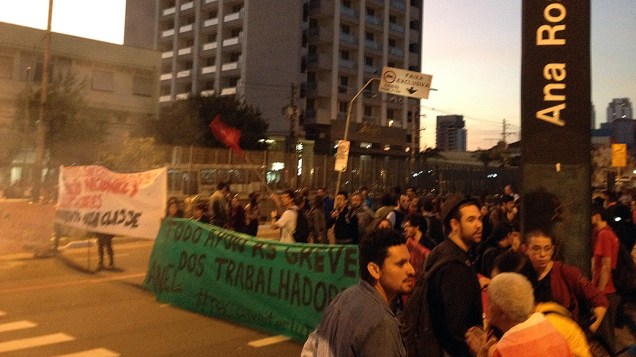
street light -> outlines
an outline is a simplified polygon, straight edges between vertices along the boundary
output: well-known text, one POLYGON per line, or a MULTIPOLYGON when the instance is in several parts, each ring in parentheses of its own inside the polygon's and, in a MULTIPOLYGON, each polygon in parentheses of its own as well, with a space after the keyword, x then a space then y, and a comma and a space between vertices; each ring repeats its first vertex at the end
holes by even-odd
MULTIPOLYGON (((353 103, 361 93, 365 90, 367 86, 371 84, 373 81, 380 80, 380 78, 372 78, 367 81, 365 85, 361 88, 349 102, 347 107, 346 120, 343 141, 346 141, 348 137, 348 133, 350 124, 350 119, 352 108, 353 103)), ((342 171, 338 171, 338 175, 335 193, 336 195, 340 189, 340 185, 342 177, 342 171)))

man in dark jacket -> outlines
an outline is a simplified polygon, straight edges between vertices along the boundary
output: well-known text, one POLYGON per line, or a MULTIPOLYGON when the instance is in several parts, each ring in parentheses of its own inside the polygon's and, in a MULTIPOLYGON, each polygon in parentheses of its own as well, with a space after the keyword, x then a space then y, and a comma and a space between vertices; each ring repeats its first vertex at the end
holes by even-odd
POLYGON ((328 221, 327 226, 328 227, 334 226, 334 236, 336 244, 359 244, 358 223, 358 217, 352 213, 351 209, 348 205, 348 196, 347 192, 341 191, 336 196, 334 208, 328 221))
POLYGON ((481 291, 477 276, 471 268, 468 253, 469 248, 481 241, 482 229, 482 222, 480 210, 477 202, 463 195, 458 194, 450 197, 442 204, 441 217, 448 237, 433 249, 426 260, 426 270, 442 259, 450 261, 437 270, 429 279, 428 298, 433 329, 440 344, 446 353, 452 356, 471 356, 469 348, 465 341, 464 335, 470 327, 482 325, 481 291))

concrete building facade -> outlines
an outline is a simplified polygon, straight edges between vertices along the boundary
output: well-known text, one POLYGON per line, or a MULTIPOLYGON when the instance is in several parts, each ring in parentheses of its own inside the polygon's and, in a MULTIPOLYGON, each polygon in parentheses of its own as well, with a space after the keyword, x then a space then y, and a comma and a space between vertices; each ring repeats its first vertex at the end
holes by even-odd
MULTIPOLYGON (((160 53, 150 50, 108 43, 56 33, 51 34, 51 50, 50 73, 55 76, 72 74, 78 81, 84 81, 85 87, 82 93, 86 107, 80 109, 79 115, 87 121, 96 116, 106 120, 108 132, 107 141, 95 144, 104 148, 121 144, 136 124, 143 120, 157 118, 159 91, 159 72, 161 64, 160 53)), ((43 40, 46 31, 0 22, 0 133, 5 135, 10 132, 12 123, 18 114, 18 96, 27 92, 33 93, 41 87, 43 59, 43 40)), ((28 178, 33 162, 32 150, 36 144, 32 141, 25 144, 26 153, 15 160, 9 179, 5 177, 0 178, 4 184, 28 178)))
MULTIPOLYGON (((347 105, 368 80, 380 77, 383 65, 419 71, 421 61, 420 46, 422 26, 422 0, 128 0, 124 42, 131 45, 154 48, 162 53, 160 102, 165 103, 194 95, 236 95, 259 109, 270 123, 269 134, 314 140, 317 153, 330 153, 336 140, 343 138, 347 105)), ((377 92, 375 82, 354 102, 351 121, 358 129, 353 133, 351 152, 404 156, 414 143, 419 144, 419 101, 377 92)))
POLYGON ((617 119, 628 119, 633 118, 633 110, 632 105, 629 98, 614 98, 608 105, 606 115, 607 113, 607 121, 608 123, 612 122, 617 119))

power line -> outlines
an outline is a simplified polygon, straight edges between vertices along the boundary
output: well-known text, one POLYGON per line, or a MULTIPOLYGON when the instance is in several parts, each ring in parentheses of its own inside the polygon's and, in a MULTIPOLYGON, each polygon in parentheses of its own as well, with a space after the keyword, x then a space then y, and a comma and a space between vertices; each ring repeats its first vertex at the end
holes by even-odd
MULTIPOLYGON (((501 122, 488 119, 478 118, 473 116, 461 114, 464 118, 473 121, 483 122, 487 123, 500 125, 502 123, 501 122)), ((453 115, 457 113, 446 110, 439 109, 432 107, 422 106, 422 108, 423 108, 444 114, 449 115, 453 115)), ((507 123, 506 125, 510 127, 513 127, 520 128, 520 126, 513 124, 507 123)))

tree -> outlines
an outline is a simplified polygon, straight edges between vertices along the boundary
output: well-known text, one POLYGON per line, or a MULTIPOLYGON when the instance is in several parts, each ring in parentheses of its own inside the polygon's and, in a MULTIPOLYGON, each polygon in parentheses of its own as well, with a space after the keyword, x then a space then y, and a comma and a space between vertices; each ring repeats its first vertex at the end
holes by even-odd
POLYGON ((184 100, 179 100, 161 108, 158 123, 148 123, 144 135, 156 137, 158 143, 173 145, 192 145, 208 147, 225 147, 212 134, 208 126, 214 117, 218 114, 223 122, 240 130, 241 134, 240 144, 242 149, 253 150, 262 150, 266 148, 264 142, 268 124, 261 116, 260 111, 233 96, 192 96, 184 100))
POLYGON ((494 156, 492 151, 490 150, 477 150, 473 155, 474 158, 478 161, 482 162, 484 165, 484 170, 488 170, 488 164, 493 161, 494 161, 494 156))
MULTIPOLYGON (((45 120, 47 127, 45 144, 45 151, 49 154, 48 169, 55 168, 62 164, 72 165, 93 163, 96 158, 95 143, 101 142, 107 134, 106 127, 107 122, 104 112, 88 110, 83 93, 86 86, 85 81, 78 81, 73 73, 56 73, 48 87, 48 93, 45 104, 45 120)), ((40 108, 39 104, 41 89, 29 93, 23 92, 17 96, 18 112, 11 126, 22 136, 33 138, 40 108), (29 117, 25 116, 26 106, 27 102, 29 117)))
POLYGON ((155 144, 156 140, 153 138, 131 138, 125 140, 119 152, 109 153, 103 155, 101 159, 101 164, 114 171, 121 172, 136 172, 145 171, 161 167, 165 164, 166 160, 163 154, 155 144))

